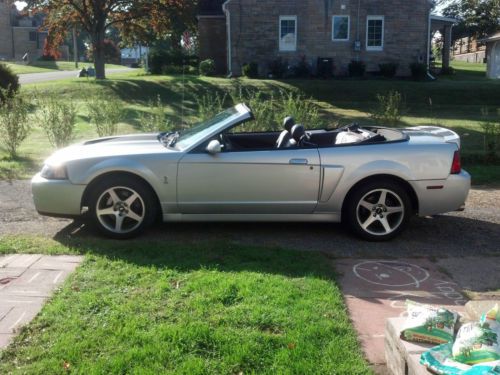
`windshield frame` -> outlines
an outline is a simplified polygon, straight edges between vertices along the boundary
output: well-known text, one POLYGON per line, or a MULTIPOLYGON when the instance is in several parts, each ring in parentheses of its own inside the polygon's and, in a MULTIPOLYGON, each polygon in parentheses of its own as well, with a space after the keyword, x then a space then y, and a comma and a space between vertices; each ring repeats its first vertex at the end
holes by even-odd
MULTIPOLYGON (((192 128, 186 130, 187 133, 197 127, 201 127, 200 131, 193 134, 183 142, 179 140, 171 145, 165 144, 166 147, 170 149, 184 152, 188 152, 196 147, 208 139, 213 137, 217 134, 245 120, 252 118, 253 116, 250 109, 244 104, 241 103, 237 105, 229 108, 210 119, 197 124, 192 128), (234 113, 227 117, 205 128, 203 125, 212 121, 220 115, 233 109, 234 113), (185 142, 189 139, 192 139, 191 142, 185 142)), ((180 136, 182 137, 182 132, 181 131, 180 136)))

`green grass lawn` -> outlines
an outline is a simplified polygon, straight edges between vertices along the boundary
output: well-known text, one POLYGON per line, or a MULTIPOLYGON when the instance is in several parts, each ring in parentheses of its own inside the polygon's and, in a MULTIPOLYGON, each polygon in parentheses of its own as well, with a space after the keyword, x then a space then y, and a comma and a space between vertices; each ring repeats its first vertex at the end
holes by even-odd
MULTIPOLYGON (((118 75, 100 83, 89 80, 70 79, 56 82, 24 86, 23 91, 55 92, 63 98, 72 98, 80 107, 75 141, 95 137, 96 133, 89 124, 85 106, 85 98, 102 91, 121 100, 124 106, 125 120, 119 127, 119 133, 138 132, 140 114, 149 111, 148 103, 160 95, 173 122, 179 125, 182 119, 180 115, 184 106, 185 121, 192 122, 198 119, 196 99, 206 94, 224 93, 233 88, 236 82, 244 88, 253 88, 267 95, 279 95, 280 90, 301 90, 319 106, 325 123, 331 126, 347 124, 354 121, 368 125, 375 124, 369 114, 377 105, 376 96, 394 90, 401 92, 404 100, 404 112, 399 126, 434 125, 447 127, 455 130, 462 136, 465 167, 474 171, 473 180, 474 184, 500 183, 499 165, 486 166, 480 163, 485 147, 485 139, 480 126, 485 119, 480 112, 486 107, 490 113, 488 118, 500 122, 497 111, 500 107, 500 82, 484 78, 485 64, 469 64, 453 62, 457 74, 450 76, 444 76, 433 82, 417 82, 409 80, 376 78, 368 79, 303 80, 295 79, 280 81, 268 80, 230 79, 211 77, 186 76, 184 81, 181 76, 143 76, 135 72, 118 75), (183 89, 186 97, 183 103, 183 89)), ((9 160, 0 148, 0 179, 21 177, 26 178, 39 169, 43 159, 53 151, 41 130, 35 126, 31 136, 20 148, 20 160, 9 160)))
POLYGON ((0 354, 0 373, 56 374, 66 372, 92 374, 157 374, 161 373, 178 374, 363 374, 371 372, 363 358, 340 291, 335 282, 331 260, 319 253, 290 251, 214 243, 203 245, 173 245, 145 240, 121 242, 88 239, 70 240, 61 237, 60 242, 34 237, 0 237, 0 254, 16 252, 59 254, 85 254, 84 262, 29 325, 22 330, 11 346, 0 354))
MULTIPOLYGON (((27 65, 17 62, 12 62, 5 64, 8 66, 17 74, 37 73, 41 73, 55 71, 59 70, 66 71, 76 70, 74 62, 64 61, 35 61, 27 65)), ((123 68, 123 65, 106 64, 106 68, 110 69, 115 68, 123 68)), ((92 63, 79 62, 79 68, 92 66, 92 63)))

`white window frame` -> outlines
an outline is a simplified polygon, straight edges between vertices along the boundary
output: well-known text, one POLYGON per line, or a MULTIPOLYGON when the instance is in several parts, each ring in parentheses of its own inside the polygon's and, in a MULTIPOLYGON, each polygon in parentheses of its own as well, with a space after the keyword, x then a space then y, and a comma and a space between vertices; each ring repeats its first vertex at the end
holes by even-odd
POLYGON ((332 16, 332 41, 335 42, 342 42, 349 41, 350 39, 350 16, 348 15, 344 15, 338 14, 332 16), (334 31, 335 33, 335 17, 340 17, 347 18, 348 22, 347 31, 347 38, 345 39, 341 39, 335 38, 334 31))
POLYGON ((369 51, 383 51, 384 47, 385 29, 385 17, 380 15, 369 15, 368 17, 367 15, 366 26, 366 38, 365 42, 366 50, 369 51), (382 26, 381 45, 379 46, 368 46, 368 41, 369 21, 371 21, 374 20, 382 21, 382 26))
POLYGON ((298 29, 297 16, 294 16, 286 15, 284 16, 280 16, 279 19, 279 51, 282 52, 295 52, 297 49, 297 37, 298 29), (289 47, 288 45, 283 45, 282 42, 282 36, 281 38, 282 30, 282 21, 294 21, 295 23, 295 37, 293 47, 289 47))

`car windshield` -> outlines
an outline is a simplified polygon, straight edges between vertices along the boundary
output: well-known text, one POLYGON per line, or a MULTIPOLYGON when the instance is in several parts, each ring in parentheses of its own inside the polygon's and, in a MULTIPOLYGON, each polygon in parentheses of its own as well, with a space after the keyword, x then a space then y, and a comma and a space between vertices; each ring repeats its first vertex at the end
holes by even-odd
POLYGON ((170 147, 175 147, 179 149, 184 149, 198 142, 210 134, 216 128, 218 128, 220 123, 225 120, 238 113, 237 107, 232 107, 218 114, 214 117, 210 119, 197 124, 190 128, 177 133, 170 134, 166 143, 170 147))

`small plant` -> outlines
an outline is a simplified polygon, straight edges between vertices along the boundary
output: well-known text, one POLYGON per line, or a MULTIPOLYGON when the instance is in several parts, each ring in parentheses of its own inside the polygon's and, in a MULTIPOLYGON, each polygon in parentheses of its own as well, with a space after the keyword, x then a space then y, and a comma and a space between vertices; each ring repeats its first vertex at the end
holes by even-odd
POLYGON ((411 63, 410 66, 411 74, 413 79, 416 80, 420 81, 425 79, 427 74, 427 65, 423 63, 411 63))
POLYGON ((198 113, 198 117, 203 121, 209 119, 213 117, 225 109, 224 103, 225 104, 227 93, 222 94, 218 93, 212 94, 206 94, 197 99, 198 113))
POLYGON ((271 61, 268 66, 270 78, 274 78, 279 79, 284 78, 288 70, 288 62, 280 57, 276 59, 271 61))
POLYGON ((140 126, 142 131, 147 132, 172 131, 174 127, 173 123, 166 117, 166 108, 162 103, 160 95, 158 95, 155 101, 149 101, 148 107, 151 108, 151 112, 145 114, 141 114, 140 119, 140 126))
POLYGON ((17 93, 19 89, 19 79, 17 75, 6 65, 0 62, 0 106, 6 97, 11 97, 17 93))
POLYGON ((366 69, 366 65, 363 61, 359 61, 353 60, 349 63, 348 68, 350 78, 351 77, 360 77, 364 76, 366 69))
POLYGON ((277 111, 276 121, 280 124, 284 117, 291 116, 295 119, 296 123, 302 123, 307 128, 317 128, 321 126, 321 121, 318 107, 312 100, 312 98, 306 98, 303 93, 297 92, 289 91, 287 92, 281 92, 281 96, 279 104, 281 111, 277 111))
POLYGON ((254 62, 252 62, 248 64, 244 64, 242 70, 244 76, 248 78, 258 78, 258 64, 254 62))
POLYGON ((373 112, 371 117, 374 119, 377 124, 387 126, 393 126, 399 123, 401 118, 402 104, 402 95, 397 91, 390 91, 387 95, 377 94, 378 105, 377 109, 373 112))
POLYGON ((380 74, 384 77, 389 78, 393 78, 396 74, 398 68, 398 64, 397 63, 389 62, 391 63, 387 63, 379 64, 379 66, 380 74))
POLYGON ((76 104, 73 101, 59 98, 52 94, 44 94, 43 98, 40 95, 37 101, 39 105, 37 116, 39 123, 46 133, 50 143, 57 148, 68 145, 71 140, 76 122, 77 110, 76 104))
POLYGON ((215 73, 215 63, 213 59, 208 59, 201 61, 199 65, 199 71, 200 75, 207 76, 213 76, 215 73))
POLYGON ((29 109, 29 105, 26 100, 17 93, 13 94, 8 93, 7 90, 0 88, 0 94, 4 98, 3 103, 0 107, 0 139, 9 154, 10 158, 16 158, 18 148, 27 137, 31 129, 28 119, 29 109))
POLYGON ((90 121, 96 128, 99 137, 110 136, 117 133, 117 125, 123 118, 123 108, 121 102, 111 95, 111 97, 100 95, 92 96, 87 102, 87 107, 89 115, 90 121))

